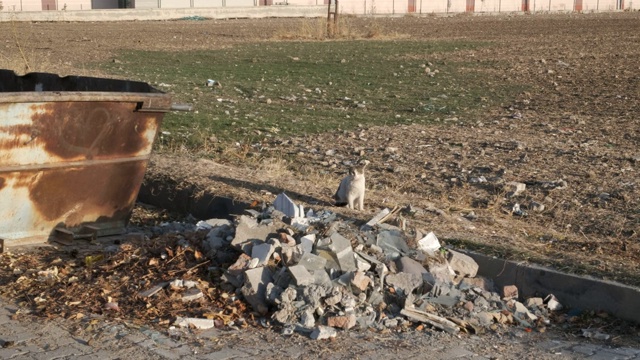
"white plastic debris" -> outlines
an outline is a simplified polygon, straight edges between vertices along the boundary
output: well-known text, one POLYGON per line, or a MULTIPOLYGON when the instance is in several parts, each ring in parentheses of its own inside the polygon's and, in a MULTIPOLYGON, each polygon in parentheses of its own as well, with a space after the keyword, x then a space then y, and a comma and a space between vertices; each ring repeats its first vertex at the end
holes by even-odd
POLYGON ((422 251, 431 255, 434 255, 441 247, 441 245, 435 234, 433 232, 429 232, 427 235, 418 241, 418 248, 422 251))

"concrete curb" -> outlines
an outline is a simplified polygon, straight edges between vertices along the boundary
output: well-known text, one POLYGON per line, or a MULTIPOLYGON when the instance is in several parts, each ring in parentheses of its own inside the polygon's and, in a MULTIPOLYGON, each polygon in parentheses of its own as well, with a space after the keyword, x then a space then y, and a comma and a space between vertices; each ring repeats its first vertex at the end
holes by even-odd
POLYGON ((504 260, 469 251, 464 251, 478 263, 479 267, 478 275, 493 279, 496 286, 500 288, 506 285, 514 285, 518 287, 520 296, 524 298, 537 296, 544 297, 549 294, 554 294, 562 305, 573 309, 588 310, 601 310, 621 319, 640 323, 640 288, 629 286, 611 281, 601 280, 590 277, 567 274, 551 269, 535 265, 504 260))

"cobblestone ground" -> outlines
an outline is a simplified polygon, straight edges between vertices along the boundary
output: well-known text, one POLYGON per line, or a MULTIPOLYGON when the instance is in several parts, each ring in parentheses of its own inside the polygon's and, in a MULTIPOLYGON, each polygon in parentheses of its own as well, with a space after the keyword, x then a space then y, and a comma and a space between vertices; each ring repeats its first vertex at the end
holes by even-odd
POLYGON ((131 326, 123 322, 107 321, 97 318, 93 321, 75 322, 64 320, 48 320, 24 316, 14 316, 18 308, 7 300, 0 300, 0 359, 124 359, 290 359, 296 358, 313 359, 551 359, 640 359, 640 347, 615 347, 556 332, 542 333, 528 333, 516 329, 507 335, 454 336, 438 332, 389 333, 385 334, 358 331, 341 333, 338 338, 326 341, 313 341, 299 335, 286 337, 271 329, 249 329, 234 331, 209 330, 197 333, 161 332, 144 327, 131 326))

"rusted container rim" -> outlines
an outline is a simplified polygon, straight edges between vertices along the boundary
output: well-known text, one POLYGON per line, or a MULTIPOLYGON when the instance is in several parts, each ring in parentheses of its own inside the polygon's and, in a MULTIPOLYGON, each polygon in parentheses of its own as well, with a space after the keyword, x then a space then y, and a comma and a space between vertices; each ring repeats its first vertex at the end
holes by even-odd
POLYGON ((143 111, 167 112, 171 110, 171 96, 163 93, 102 92, 84 92, 68 91, 61 92, 53 91, 51 92, 0 92, 0 103, 23 103, 62 102, 134 102, 138 103, 138 110, 143 111))

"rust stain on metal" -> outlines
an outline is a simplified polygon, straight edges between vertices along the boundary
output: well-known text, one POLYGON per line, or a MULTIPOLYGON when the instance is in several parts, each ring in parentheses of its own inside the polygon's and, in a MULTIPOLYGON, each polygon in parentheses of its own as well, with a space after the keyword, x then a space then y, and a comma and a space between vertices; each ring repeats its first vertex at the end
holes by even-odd
MULTIPOLYGON (((129 211, 135 201, 138 192, 139 186, 143 179, 147 163, 139 161, 126 163, 89 166, 80 168, 62 169, 56 169, 42 173, 34 183, 30 185, 29 197, 42 218, 51 221, 58 219, 63 219, 66 226, 72 227, 77 226, 88 219, 98 219, 101 215, 111 219, 115 214, 129 211)), ((33 174, 25 174, 23 175, 33 179, 33 174)))
POLYGON ((137 104, 106 102, 102 103, 84 102, 62 102, 60 103, 47 103, 39 105, 31 105, 31 114, 32 126, 22 124, 5 127, 4 131, 15 136, 16 140, 0 142, 0 148, 11 149, 16 147, 41 145, 49 154, 66 159, 80 159, 109 158, 120 157, 135 154, 151 145, 145 135, 149 128, 158 126, 158 118, 153 114, 135 112, 137 104), (29 140, 20 144, 18 139, 24 134, 29 140))
POLYGON ((4 177, 0 177, 0 190, 2 190, 5 186, 5 179, 4 177))

